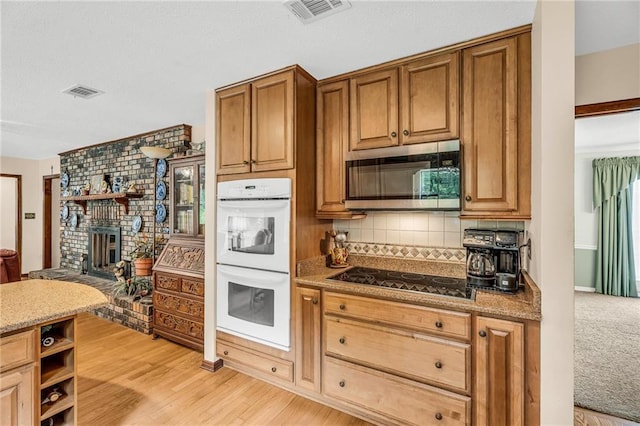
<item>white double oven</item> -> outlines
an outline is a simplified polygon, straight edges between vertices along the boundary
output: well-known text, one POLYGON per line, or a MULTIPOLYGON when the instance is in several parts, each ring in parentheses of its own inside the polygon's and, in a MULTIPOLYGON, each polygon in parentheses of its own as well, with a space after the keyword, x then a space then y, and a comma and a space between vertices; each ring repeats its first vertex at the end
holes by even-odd
POLYGON ((290 241, 291 180, 287 178, 269 178, 222 182, 218 184, 217 207, 217 328, 222 331, 283 350, 290 350, 290 241))

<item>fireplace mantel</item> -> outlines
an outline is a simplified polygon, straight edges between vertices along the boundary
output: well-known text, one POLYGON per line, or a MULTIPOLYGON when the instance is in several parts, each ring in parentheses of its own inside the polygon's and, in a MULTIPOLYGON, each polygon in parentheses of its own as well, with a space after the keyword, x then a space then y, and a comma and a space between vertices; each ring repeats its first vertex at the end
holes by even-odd
POLYGON ((141 198, 145 195, 142 193, 106 193, 104 194, 95 194, 63 197, 61 197, 61 201, 70 201, 81 206, 85 215, 87 211, 87 204, 89 201, 111 199, 124 206, 125 214, 128 214, 129 199, 134 199, 141 198))

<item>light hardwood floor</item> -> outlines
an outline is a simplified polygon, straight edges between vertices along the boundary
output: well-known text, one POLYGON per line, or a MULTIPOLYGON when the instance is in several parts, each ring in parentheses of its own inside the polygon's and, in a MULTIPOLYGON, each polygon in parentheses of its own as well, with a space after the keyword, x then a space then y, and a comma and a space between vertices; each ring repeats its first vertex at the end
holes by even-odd
POLYGON ((80 314, 78 324, 78 425, 301 425, 370 425, 368 423, 227 368, 211 373, 200 368, 202 354, 163 339, 154 340, 150 337, 89 314, 80 314))
POLYGON ((640 426, 640 424, 627 420, 604 414, 579 407, 574 407, 574 426, 640 426))

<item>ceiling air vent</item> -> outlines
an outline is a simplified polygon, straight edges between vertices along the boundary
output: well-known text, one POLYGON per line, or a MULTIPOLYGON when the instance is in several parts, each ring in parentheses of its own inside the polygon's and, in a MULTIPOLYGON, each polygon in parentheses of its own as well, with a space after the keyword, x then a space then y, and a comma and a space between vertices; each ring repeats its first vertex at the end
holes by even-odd
POLYGON ((63 93, 69 94, 75 97, 80 97, 86 99, 92 98, 99 95, 105 92, 95 89, 91 88, 85 85, 77 84, 63 91, 63 93))
POLYGON ((350 1, 344 0, 288 0, 283 3, 300 21, 306 24, 347 9, 351 7, 350 1))

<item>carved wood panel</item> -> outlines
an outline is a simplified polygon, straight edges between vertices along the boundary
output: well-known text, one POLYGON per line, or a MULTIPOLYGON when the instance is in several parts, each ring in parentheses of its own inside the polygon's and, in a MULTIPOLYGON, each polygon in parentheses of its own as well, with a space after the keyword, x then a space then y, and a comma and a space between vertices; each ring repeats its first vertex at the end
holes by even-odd
POLYGON ((204 297, 204 282, 201 280, 195 280, 184 278, 183 277, 182 282, 181 289, 183 293, 191 294, 200 297, 204 297))
POLYGON ((156 288, 176 291, 180 291, 179 282, 179 278, 171 276, 160 274, 156 274, 156 288))
POLYGON ((204 339, 204 325, 201 323, 181 318, 171 314, 157 310, 154 311, 154 318, 155 324, 159 326, 196 339, 204 339))
POLYGON ((200 320, 204 320, 204 304, 201 302, 156 292, 154 300, 154 304, 157 309, 163 309, 194 317, 200 320))

